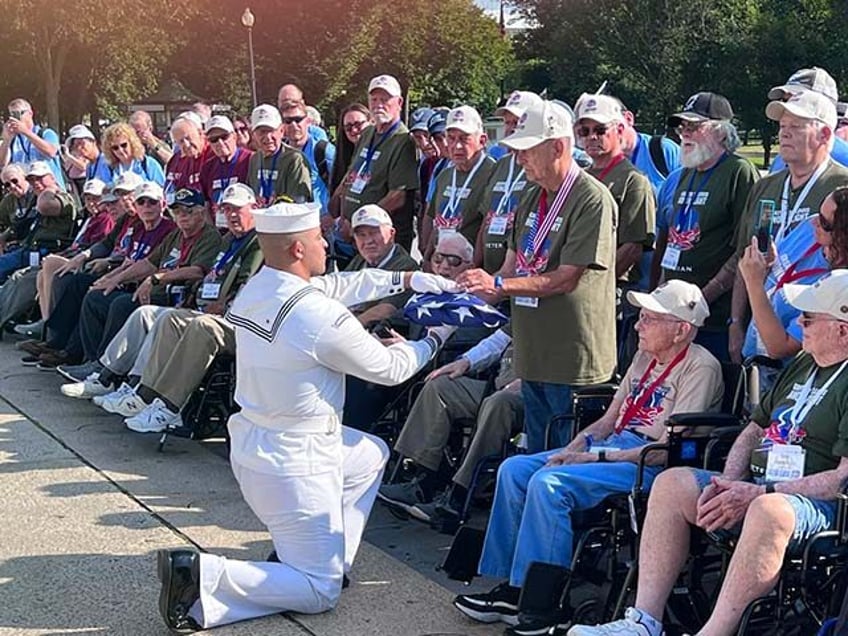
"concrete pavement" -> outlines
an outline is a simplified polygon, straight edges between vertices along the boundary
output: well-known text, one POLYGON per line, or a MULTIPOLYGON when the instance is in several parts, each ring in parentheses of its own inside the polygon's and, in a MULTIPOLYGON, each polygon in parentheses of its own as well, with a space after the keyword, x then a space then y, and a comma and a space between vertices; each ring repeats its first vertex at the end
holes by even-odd
MULTIPOLYGON (((242 500, 225 458, 216 446, 173 437, 162 454, 157 451, 157 435, 140 435, 127 430, 120 420, 86 402, 65 398, 58 392, 62 377, 19 365, 20 353, 7 341, 0 346, 0 636, 90 634, 141 636, 167 634, 156 607, 159 586, 152 557, 156 549, 190 544, 233 558, 264 559, 271 547, 268 536, 242 500)), ((353 582, 335 611, 321 616, 280 615, 210 631, 215 634, 335 635, 490 635, 502 633, 503 625, 481 626, 464 619, 449 603, 459 586, 433 570, 451 540, 418 525, 398 521, 377 506, 367 532, 365 541, 352 573, 353 582)), ((474 589, 483 589, 492 583, 483 580, 474 589)))

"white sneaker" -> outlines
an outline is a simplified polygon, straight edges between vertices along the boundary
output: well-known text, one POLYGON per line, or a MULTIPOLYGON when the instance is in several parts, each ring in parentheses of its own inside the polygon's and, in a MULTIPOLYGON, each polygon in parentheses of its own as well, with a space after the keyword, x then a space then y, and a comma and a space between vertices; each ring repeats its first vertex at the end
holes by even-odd
POLYGON ((108 412, 118 414, 124 417, 131 417, 141 412, 148 406, 135 392, 135 390, 124 382, 118 390, 102 397, 98 405, 108 412))
POLYGON ((170 427, 179 427, 183 424, 180 414, 169 410, 162 400, 155 398, 152 404, 136 415, 125 419, 125 423, 129 429, 139 433, 152 432, 161 432, 170 427))
POLYGON ((113 401, 129 393, 134 393, 134 388, 123 382, 117 389, 108 394, 92 398, 92 402, 96 405, 102 407, 105 401, 113 401))
POLYGON ((655 619, 646 613, 632 607, 626 610, 624 619, 601 625, 590 626, 586 625, 576 625, 571 627, 566 636, 663 636, 662 625, 655 619))
POLYGON ((96 372, 91 374, 82 382, 71 383, 62 385, 60 388, 61 393, 66 396, 75 398, 86 399, 106 395, 114 390, 113 385, 105 385, 100 382, 99 377, 99 373, 96 372))

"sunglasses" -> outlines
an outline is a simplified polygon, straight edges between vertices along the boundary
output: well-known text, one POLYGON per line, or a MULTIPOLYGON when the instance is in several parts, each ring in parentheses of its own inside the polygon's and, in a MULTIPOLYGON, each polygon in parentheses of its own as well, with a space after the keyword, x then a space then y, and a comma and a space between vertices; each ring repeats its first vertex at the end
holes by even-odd
POLYGON ((12 178, 8 181, 3 182, 3 186, 7 188, 12 186, 15 185, 19 185, 20 183, 19 179, 15 178, 12 178))
POLYGON ((820 227, 823 231, 827 233, 831 233, 834 229, 834 221, 829 221, 823 216, 819 213, 818 219, 818 223, 820 227))
POLYGON ((435 252, 432 257, 433 263, 440 264, 446 261, 448 265, 453 267, 457 267, 461 265, 466 262, 460 256, 435 252))
POLYGON ((25 178, 29 182, 41 181, 48 175, 30 175, 25 178))
POLYGON ((225 133, 220 135, 214 136, 209 136, 208 139, 209 143, 215 143, 228 140, 230 136, 230 133, 225 133))
POLYGON ((135 200, 138 205, 149 206, 159 205, 160 201, 156 199, 147 197, 141 197, 135 200))
POLYGON ((360 121, 351 122, 343 125, 344 131, 349 132, 360 129, 367 123, 367 120, 358 120, 360 121))
POLYGON ((248 134, 249 132, 248 128, 245 126, 235 126, 235 131, 239 134, 248 134))
POLYGON ((299 124, 306 119, 306 115, 299 115, 301 116, 296 116, 282 117, 282 122, 287 125, 292 124, 299 124))
POLYGON ((111 146, 112 151, 115 152, 122 149, 125 150, 129 148, 129 142, 123 142, 119 144, 115 144, 111 146))
POLYGON ((600 137, 606 134, 611 127, 610 125, 599 125, 591 128, 587 126, 582 126, 577 129, 578 136, 583 137, 588 137, 593 134, 600 137))
POLYGON ((705 122, 688 122, 684 121, 679 124, 676 128, 678 134, 687 133, 694 133, 701 129, 705 122))

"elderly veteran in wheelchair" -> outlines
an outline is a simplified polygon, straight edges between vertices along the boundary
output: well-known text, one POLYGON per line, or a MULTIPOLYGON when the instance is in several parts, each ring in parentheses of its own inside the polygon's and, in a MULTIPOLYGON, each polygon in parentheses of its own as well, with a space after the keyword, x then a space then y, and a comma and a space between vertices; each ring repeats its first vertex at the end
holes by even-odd
POLYGON ((624 619, 600 626, 572 626, 568 636, 660 636, 664 631, 660 621, 668 598, 688 557, 691 525, 722 535, 739 536, 712 613, 697 635, 704 636, 728 636, 734 633, 744 611, 752 601, 769 593, 776 586, 787 551, 795 551, 812 535, 835 526, 838 495, 848 480, 848 292, 848 270, 838 270, 813 285, 785 285, 787 302, 802 312, 799 321, 803 328, 802 353, 783 371, 731 448, 722 474, 684 468, 669 469, 657 478, 651 493, 640 546, 638 589, 634 607, 627 610, 624 619))
MULTIPOLYGON (((630 492, 637 475, 641 447, 666 438, 665 422, 673 413, 718 410, 724 393, 720 364, 706 349, 692 342, 709 314, 708 306, 698 286, 674 279, 648 294, 631 291, 627 294, 628 301, 642 310, 636 326, 640 347, 605 415, 578 434, 565 448, 529 455, 517 455, 506 460, 499 469, 494 505, 487 529, 479 569, 481 574, 509 579, 488 593, 458 596, 453 604, 469 617, 482 622, 502 621, 515 626, 510 633, 523 634, 518 615, 519 595, 530 563, 538 561, 570 568, 573 550, 572 513, 595 507, 610 495, 630 492)), ((648 467, 644 485, 648 486, 661 468, 657 465, 648 467)), ((649 463, 660 464, 664 459, 660 453, 649 455, 649 463)))

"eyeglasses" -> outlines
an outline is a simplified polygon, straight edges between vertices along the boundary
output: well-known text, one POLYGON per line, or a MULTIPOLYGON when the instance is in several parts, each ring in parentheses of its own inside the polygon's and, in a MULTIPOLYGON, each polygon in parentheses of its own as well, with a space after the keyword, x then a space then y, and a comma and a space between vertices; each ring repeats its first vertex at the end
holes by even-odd
POLYGON ((838 130, 847 126, 848 126, 848 119, 842 119, 838 121, 836 126, 836 130, 838 130))
POLYGON ((669 323, 671 324, 685 322, 678 319, 652 316, 645 313, 641 311, 638 317, 638 322, 642 322, 643 324, 664 323, 669 323))
POLYGON ((28 175, 25 179, 29 182, 33 182, 40 181, 47 177, 47 175, 28 175))
POLYGON ((823 215, 819 214, 817 218, 818 218, 818 223, 820 227, 823 231, 827 233, 831 233, 834 229, 834 221, 830 221, 826 219, 823 215))
POLYGON ((701 129, 706 122, 702 121, 691 122, 687 121, 682 121, 676 128, 678 134, 689 133, 694 133, 701 129))
POLYGON ((141 197, 136 200, 136 204, 145 206, 149 206, 160 205, 160 201, 157 199, 146 197, 141 197))
POLYGON ((121 149, 125 150, 129 148, 129 142, 123 142, 119 144, 113 144, 110 149, 114 152, 116 152, 121 149))
POLYGON ((228 140, 230 136, 230 133, 225 133, 220 135, 212 136, 207 137, 210 144, 213 144, 219 142, 228 140))
POLYGON ((8 188, 14 185, 19 185, 20 183, 19 179, 16 178, 12 178, 8 181, 4 181, 3 184, 4 187, 8 188))
POLYGON ((611 126, 609 125, 599 125, 591 128, 587 126, 582 126, 577 129, 578 136, 583 137, 588 137, 593 134, 599 137, 605 135, 611 126))
POLYGON ((360 129, 368 122, 364 119, 357 121, 351 122, 343 125, 343 131, 349 132, 360 129))
POLYGON ((235 131, 239 134, 248 134, 249 132, 248 128, 246 126, 240 125, 242 126, 235 126, 235 131))
POLYGON ((818 322, 832 322, 845 323, 847 322, 833 317, 816 317, 810 316, 808 312, 803 312, 798 318, 798 323, 804 328, 808 328, 812 324, 818 322))
POLYGON ((455 255, 450 254, 446 254, 439 252, 435 252, 432 257, 432 261, 437 264, 441 264, 441 263, 446 261, 448 265, 453 267, 457 267, 461 265, 466 262, 462 257, 455 255))
POLYGON ((300 115, 298 116, 294 116, 282 117, 282 122, 287 125, 292 124, 299 124, 306 119, 306 115, 300 115))

